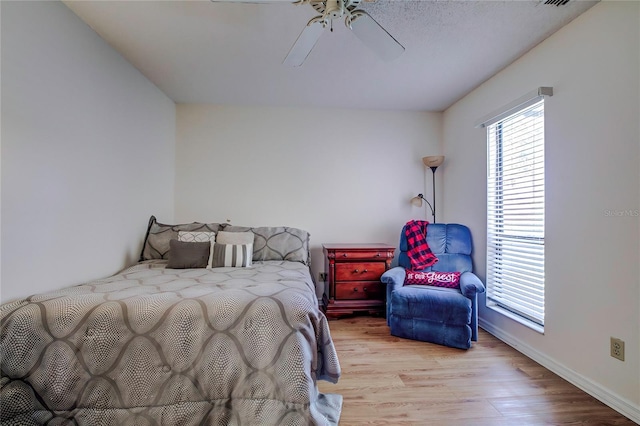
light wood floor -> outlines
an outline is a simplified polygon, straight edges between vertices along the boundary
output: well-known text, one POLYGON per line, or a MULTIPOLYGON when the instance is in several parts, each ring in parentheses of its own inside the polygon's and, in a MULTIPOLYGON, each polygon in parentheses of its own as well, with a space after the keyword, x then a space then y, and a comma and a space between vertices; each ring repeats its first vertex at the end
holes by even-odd
POLYGON ((442 425, 446 426, 465 425, 481 426, 490 425, 632 425, 636 424, 481 329, 479 339, 468 352, 427 343, 397 338, 390 335, 384 318, 360 316, 330 321, 329 325, 338 353, 343 374, 337 385, 319 381, 320 392, 342 394, 344 399, 340 425, 442 425))

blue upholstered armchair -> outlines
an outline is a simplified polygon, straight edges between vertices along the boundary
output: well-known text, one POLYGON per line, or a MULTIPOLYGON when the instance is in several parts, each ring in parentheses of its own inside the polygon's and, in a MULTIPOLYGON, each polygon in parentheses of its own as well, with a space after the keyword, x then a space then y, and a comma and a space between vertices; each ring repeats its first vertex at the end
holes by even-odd
POLYGON ((460 271, 460 288, 448 288, 423 285, 404 285, 405 277, 405 268, 410 270, 410 261, 407 255, 408 246, 404 226, 401 233, 398 260, 399 266, 391 269, 384 273, 380 280, 386 284, 387 304, 387 321, 392 335, 405 338, 435 343, 456 348, 467 349, 471 347, 471 341, 477 341, 478 330, 477 309, 477 294, 485 291, 484 285, 472 271, 472 262, 471 258, 472 246, 471 233, 466 226, 458 224, 428 224, 427 229, 427 242, 432 252, 438 257, 439 261, 423 271, 452 272, 460 271))

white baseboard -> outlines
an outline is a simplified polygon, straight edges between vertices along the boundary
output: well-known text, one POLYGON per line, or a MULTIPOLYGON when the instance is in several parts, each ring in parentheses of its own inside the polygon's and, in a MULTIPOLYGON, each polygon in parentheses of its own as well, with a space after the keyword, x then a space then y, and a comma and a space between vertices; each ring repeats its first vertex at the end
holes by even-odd
POLYGON ((600 401, 636 423, 640 424, 640 406, 616 394, 559 363, 529 345, 524 343, 512 335, 507 333, 491 324, 486 322, 479 318, 479 326, 486 331, 551 371, 600 401))

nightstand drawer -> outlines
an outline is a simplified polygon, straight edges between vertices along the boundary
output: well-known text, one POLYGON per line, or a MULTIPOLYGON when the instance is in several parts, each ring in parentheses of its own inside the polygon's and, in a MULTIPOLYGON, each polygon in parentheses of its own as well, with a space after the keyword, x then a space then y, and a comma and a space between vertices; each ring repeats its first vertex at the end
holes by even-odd
POLYGON ((356 262, 350 263, 335 263, 335 281, 355 281, 378 280, 385 271, 387 266, 382 262, 356 262))
POLYGON ((336 291, 335 298, 339 300, 348 299, 379 299, 384 297, 384 287, 382 283, 378 281, 357 281, 353 282, 336 283, 336 291))
POLYGON ((335 257, 337 260, 346 259, 364 259, 371 260, 379 258, 382 260, 387 258, 387 252, 383 251, 375 250, 369 250, 351 251, 346 250, 342 251, 335 251, 335 257))

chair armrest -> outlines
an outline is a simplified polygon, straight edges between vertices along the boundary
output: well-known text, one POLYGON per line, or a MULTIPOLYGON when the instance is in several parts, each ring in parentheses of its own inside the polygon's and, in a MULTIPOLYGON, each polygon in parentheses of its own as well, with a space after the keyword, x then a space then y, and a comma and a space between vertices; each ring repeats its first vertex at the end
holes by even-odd
POLYGON ((470 272, 464 272, 460 278, 460 289, 462 293, 465 297, 472 298, 478 293, 482 293, 485 291, 485 287, 481 281, 474 273, 470 272))
MULTIPOLYGON (((405 269, 402 267, 395 267, 388 270, 381 276, 380 280, 387 285, 387 287, 391 286, 391 290, 395 290, 395 289, 403 286, 404 284, 406 273, 405 269)), ((390 294, 389 290, 387 294, 390 294)))

